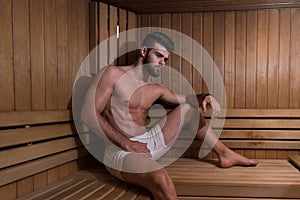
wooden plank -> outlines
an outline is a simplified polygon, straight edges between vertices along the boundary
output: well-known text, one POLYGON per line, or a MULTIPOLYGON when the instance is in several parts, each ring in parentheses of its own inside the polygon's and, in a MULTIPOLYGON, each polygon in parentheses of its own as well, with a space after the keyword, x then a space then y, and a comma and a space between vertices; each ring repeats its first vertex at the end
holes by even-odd
MULTIPOLYGON (((128 34, 127 36, 128 46, 129 44, 128 49, 132 49, 134 51, 128 52, 127 59, 127 64, 131 64, 135 62, 136 60, 136 50, 139 48, 136 43, 137 37, 138 39, 137 31, 133 31, 132 34, 128 34)), ((137 28, 137 15, 135 13, 129 12, 128 13, 128 18, 127 22, 128 30, 131 30, 137 28)))
MULTIPOLYGON (((76 74, 78 67, 78 57, 77 59, 78 53, 78 46, 77 39, 78 30, 77 26, 78 24, 77 19, 78 7, 78 3, 74 3, 74 1, 72 0, 68 0, 67 3, 67 14, 68 12, 67 19, 67 41, 68 57, 67 55, 68 63, 68 99, 71 99, 73 90, 74 82, 76 74)), ((68 109, 70 109, 70 105, 69 104, 68 109)))
POLYGON ((235 76, 235 66, 234 62, 235 58, 235 53, 234 49, 235 45, 235 22, 234 24, 235 17, 235 13, 233 12, 226 12, 225 15, 225 74, 225 78, 224 82, 225 86, 227 102, 227 108, 234 108, 234 90, 235 84, 234 80, 235 76))
POLYGON ((295 165, 297 166, 300 171, 300 155, 291 155, 290 157, 289 155, 289 160, 295 165))
POLYGON ((182 22, 181 25, 181 29, 182 33, 186 35, 187 38, 182 42, 181 51, 181 55, 183 59, 181 59, 182 70, 181 73, 182 77, 181 83, 182 81, 181 89, 182 93, 180 94, 190 94, 193 92, 192 85, 193 80, 192 79, 192 66, 190 62, 192 60, 192 14, 190 13, 182 13, 181 18, 182 22))
POLYGON ((235 117, 254 118, 299 118, 300 114, 300 109, 227 109, 226 112, 226 117, 230 117, 234 118, 235 117))
POLYGON ((0 0, 0 33, 1 37, 0 46, 0 94, 2 95, 2 99, 0 102, 0 111, 12 111, 14 107, 14 82, 13 78, 14 74, 13 57, 13 34, 12 11, 12 0, 0 0))
POLYGON ((268 73, 267 71, 268 77, 267 86, 268 88, 267 93, 268 91, 267 98, 267 108, 277 108, 278 104, 278 88, 279 84, 278 80, 279 74, 278 75, 279 55, 279 10, 270 10, 268 11, 269 23, 268 21, 269 27, 268 39, 269 44, 268 63, 268 73))
MULTIPOLYGON (((161 17, 161 25, 163 29, 162 29, 164 34, 165 34, 171 38, 172 37, 171 26, 171 14, 162 14, 161 17)), ((163 70, 161 74, 161 83, 166 86, 166 87, 171 88, 171 71, 169 67, 168 70, 163 70)), ((168 62, 165 64, 170 67, 172 66, 172 53, 171 55, 170 53, 168 62)))
POLYGON ((120 36, 119 34, 118 49, 118 64, 122 66, 127 65, 127 44, 128 46, 127 37, 127 33, 125 32, 123 32, 127 30, 127 11, 123 9, 118 9, 119 15, 119 19, 118 17, 119 23, 119 30, 120 36))
POLYGON ((300 131, 298 130, 222 130, 222 133, 220 138, 232 139, 236 138, 245 139, 262 139, 281 140, 300 140, 300 131))
POLYGON ((34 159, 49 155, 74 148, 79 147, 82 145, 79 140, 80 139, 76 138, 71 137, 73 138, 68 138, 51 141, 38 144, 29 145, 29 146, 22 147, 6 150, 1 151, 0 153, 0 157, 2 158, 0 162, 0 168, 2 168, 28 161, 34 159))
MULTIPOLYGON (((56 200, 67 199, 86 189, 90 186, 96 181, 94 180, 86 180, 82 182, 79 183, 81 184, 76 184, 75 186, 71 187, 64 191, 63 192, 59 191, 59 195, 56 194, 54 198, 52 195, 51 199, 56 200)), ((80 181, 79 179, 78 181, 80 181)))
POLYGON ((64 110, 60 111, 25 111, 5 112, 0 112, 0 127, 16 126, 25 125, 37 124, 48 123, 58 122, 71 121, 72 119, 71 111, 69 110, 64 110))
POLYGON ((18 197, 22 196, 31 192, 33 192, 33 177, 28 177, 17 181, 17 195, 18 197))
POLYGON ((210 163, 205 163, 198 160, 180 159, 166 169, 175 171, 184 168, 187 170, 179 173, 170 173, 171 176, 175 184, 176 189, 179 195, 198 196, 218 196, 222 197, 226 196, 243 198, 242 197, 248 198, 252 197, 259 198, 257 197, 276 198, 276 197, 283 198, 298 198, 295 196, 299 195, 300 178, 300 175, 295 175, 295 168, 285 161, 279 160, 275 160, 264 162, 264 160, 256 167, 251 168, 235 167, 227 169, 222 169, 215 166, 210 163), (286 167, 286 172, 282 174, 278 172, 280 168, 276 169, 276 167, 281 167, 286 167), (265 192, 275 187, 281 191, 271 192, 265 192), (264 170, 267 172, 257 171, 259 167, 260 170, 264 170), (289 189, 290 193, 283 192, 289 189))
POLYGON ((58 108, 58 84, 57 86, 58 81, 57 72, 58 68, 57 63, 57 47, 56 14, 56 2, 52 0, 45 0, 44 3, 44 7, 48 9, 44 9, 44 15, 45 33, 44 38, 45 36, 45 76, 46 86, 45 84, 46 90, 46 110, 57 110, 58 108))
POLYGON ((58 125, 53 125, 37 127, 14 129, 4 130, 0 130, 0 148, 5 147, 16 145, 29 143, 48 139, 52 139, 54 138, 76 134, 76 132, 74 132, 74 125, 70 124, 62 124, 58 125))
POLYGON ((97 57, 98 54, 96 49, 95 48, 99 43, 99 19, 99 6, 98 2, 89 2, 89 49, 90 53, 91 51, 95 52, 95 55, 89 59, 90 67, 89 71, 90 71, 91 74, 97 74, 97 66, 99 65, 97 57))
POLYGON ((17 188, 16 183, 13 183, 0 187, 1 198, 6 199, 16 199, 17 197, 17 188))
POLYGON ((114 0, 102 0, 105 2, 115 5, 115 6, 124 8, 136 13, 141 14, 157 13, 192 12, 222 11, 243 10, 247 10, 277 8, 281 8, 300 7, 300 3, 298 1, 286 0, 285 1, 279 0, 252 0, 254 1, 247 0, 243 1, 233 0, 226 0, 222 1, 214 0, 208 1, 190 0, 183 2, 181 0, 177 0, 155 1, 148 0, 142 2, 138 0, 133 0, 126 2, 114 0))
POLYGON ((45 86, 45 77, 44 54, 44 19, 43 2, 36 0, 30 0, 30 39, 31 37, 30 43, 31 49, 30 47, 31 70, 31 77, 35 77, 31 79, 32 83, 31 82, 32 88, 32 110, 45 110, 45 99, 46 95, 45 86))
POLYGON ((14 60, 14 81, 15 89, 14 87, 15 95, 15 109, 19 111, 20 110, 31 110, 31 91, 30 58, 30 37, 29 32, 30 34, 29 27, 29 6, 28 0, 16 0, 12 1, 13 17, 13 38, 14 60))
MULTIPOLYGON (((173 53, 171 58, 172 66, 173 69, 171 73, 172 80, 171 81, 171 89, 176 93, 181 93, 180 87, 181 83, 181 80, 178 72, 182 71, 181 70, 181 59, 179 55, 180 55, 181 51, 181 38, 177 37, 177 36, 172 34, 171 40, 178 46, 173 47, 175 48, 175 53, 173 53), (177 70, 177 74, 176 72, 177 70)), ((171 16, 171 29, 180 32, 181 30, 181 14, 179 13, 172 13, 171 16)))
POLYGON ((246 91, 246 108, 255 108, 256 102, 256 79, 257 57, 257 11, 247 11, 247 36, 246 57, 246 86, 247 90, 246 91))
POLYGON ((234 107, 237 108, 245 108, 246 106, 246 101, 245 97, 246 89, 246 81, 245 83, 246 77, 245 72, 246 72, 245 68, 246 64, 246 11, 237 11, 236 14, 236 21, 235 44, 235 62, 236 66, 235 83, 234 107))
POLYGON ((74 180, 70 177, 68 177, 51 184, 50 184, 47 186, 39 190, 38 190, 26 195, 19 198, 21 200, 28 199, 26 200, 38 198, 40 196, 48 192, 52 192, 51 191, 63 186, 67 184, 71 184, 69 183, 73 181, 74 180))
POLYGON ((193 13, 193 25, 192 23, 193 29, 192 28, 193 39, 198 43, 197 45, 193 45, 192 56, 194 66, 193 69, 193 84, 192 86, 195 92, 199 94, 202 92, 202 76, 201 78, 202 70, 202 60, 203 50, 201 44, 203 44, 203 13, 193 13), (199 52, 195 50, 199 48, 200 48, 200 52, 199 52))
POLYGON ((70 101, 69 94, 69 87, 68 83, 69 77, 68 70, 69 72, 68 65, 68 47, 67 43, 68 39, 67 12, 67 0, 63 0, 61 1, 56 1, 56 15, 58 20, 57 21, 57 65, 58 67, 57 76, 58 84, 57 82, 58 88, 58 109, 67 109, 69 101, 70 101))
POLYGON ((114 65, 118 65, 117 61, 118 55, 118 44, 116 36, 117 32, 118 18, 118 8, 113 6, 109 6, 109 34, 110 38, 109 43, 109 64, 114 65))
POLYGON ((109 18, 108 13, 108 5, 102 2, 100 2, 99 5, 99 35, 100 51, 96 53, 99 53, 99 70, 103 68, 109 64, 108 61, 108 42, 104 40, 108 39, 109 35, 109 31, 108 22, 109 18))
POLYGON ((278 78, 279 83, 278 88, 278 108, 289 108, 289 103, 290 91, 286 88, 290 88, 289 85, 290 84, 289 79, 290 67, 286 67, 291 65, 290 64, 290 57, 291 35, 291 13, 290 9, 282 9, 284 10, 280 10, 280 33, 279 38, 280 44, 279 53, 279 61, 278 72, 280 75, 278 78))
POLYGON ((44 172, 41 172, 37 174, 36 173, 33 177, 34 191, 35 191, 46 186, 47 186, 47 181, 48 183, 47 176, 47 171, 42 171, 44 172))
POLYGON ((298 78, 300 76, 300 72, 299 67, 300 61, 299 57, 300 53, 300 41, 299 37, 300 33, 300 9, 296 8, 298 9, 292 9, 291 14, 291 52, 290 79, 290 108, 299 108, 300 106, 300 86, 299 88, 300 82, 298 78))
POLYGON ((268 47, 268 11, 264 10, 259 10, 258 13, 258 35, 257 42, 258 40, 257 53, 257 80, 256 78, 257 84, 256 82, 257 86, 256 90, 257 92, 256 108, 267 108, 267 69, 268 47))
POLYGON ((225 92, 221 86, 224 85, 224 74, 225 68, 224 70, 225 52, 225 13, 223 12, 216 12, 218 13, 214 13, 214 24, 213 31, 214 29, 214 34, 213 39, 214 37, 213 46, 213 59, 215 63, 216 67, 215 65, 216 70, 214 72, 214 85, 215 85, 213 93, 214 93, 214 96, 220 104, 222 108, 226 104, 225 99, 225 92), (217 70, 219 70, 220 76, 217 76, 217 70))
POLYGON ((274 128, 281 129, 288 129, 290 128, 295 129, 299 129, 300 127, 300 125, 299 120, 295 120, 291 119, 292 120, 285 119, 287 120, 275 119, 274 120, 268 119, 246 119, 248 120, 240 119, 226 119, 225 121, 224 128, 261 128, 271 128, 276 129, 274 128))
POLYGON ((204 93, 208 92, 209 93, 213 93, 214 89, 213 80, 213 64, 212 60, 213 52, 213 13, 211 12, 206 12, 208 13, 203 13, 203 42, 202 44, 205 51, 201 52, 203 53, 202 58, 202 66, 203 64, 202 73, 203 80, 202 87, 202 92, 204 93))

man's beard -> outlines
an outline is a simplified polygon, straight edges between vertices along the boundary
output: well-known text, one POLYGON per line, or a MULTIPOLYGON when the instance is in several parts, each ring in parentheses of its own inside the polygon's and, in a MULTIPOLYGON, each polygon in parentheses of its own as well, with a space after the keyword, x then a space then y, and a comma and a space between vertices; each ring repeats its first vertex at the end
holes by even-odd
POLYGON ((161 72, 159 71, 158 73, 155 69, 155 65, 154 67, 150 62, 149 64, 148 53, 147 51, 146 59, 144 61, 143 66, 152 77, 157 77, 159 76, 161 72))

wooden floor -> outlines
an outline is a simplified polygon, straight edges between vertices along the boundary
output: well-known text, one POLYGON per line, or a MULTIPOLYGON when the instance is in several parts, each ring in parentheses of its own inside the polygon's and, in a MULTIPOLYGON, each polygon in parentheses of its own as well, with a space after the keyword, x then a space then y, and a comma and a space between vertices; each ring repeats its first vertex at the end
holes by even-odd
MULTIPOLYGON (((207 199, 208 200, 243 200, 258 199, 262 200, 277 199, 300 199, 300 173, 292 164, 285 160, 260 160, 260 164, 256 167, 247 168, 245 167, 235 167, 228 169, 223 169, 216 167, 214 161, 200 161, 193 159, 186 159, 182 158, 172 164, 167 169, 175 183, 176 189, 181 200, 207 199)), ((116 199, 133 200, 150 199, 150 195, 146 190, 120 181, 110 176, 103 167, 84 170, 78 172, 42 189, 21 198, 22 199, 103 199, 109 200, 116 199)))

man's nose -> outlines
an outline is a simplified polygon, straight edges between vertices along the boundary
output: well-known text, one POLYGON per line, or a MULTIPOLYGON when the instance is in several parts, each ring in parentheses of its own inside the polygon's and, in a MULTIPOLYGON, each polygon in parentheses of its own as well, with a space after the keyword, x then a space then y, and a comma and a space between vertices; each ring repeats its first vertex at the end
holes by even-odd
POLYGON ((165 65, 165 61, 164 58, 161 58, 159 64, 164 66, 165 65))

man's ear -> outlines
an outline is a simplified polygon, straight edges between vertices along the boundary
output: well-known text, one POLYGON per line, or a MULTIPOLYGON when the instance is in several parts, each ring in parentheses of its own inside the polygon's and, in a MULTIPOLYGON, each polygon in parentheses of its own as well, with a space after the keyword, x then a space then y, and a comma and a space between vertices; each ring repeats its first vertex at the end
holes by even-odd
POLYGON ((145 58, 147 54, 147 50, 148 50, 146 46, 142 46, 140 49, 140 53, 143 58, 145 58))

